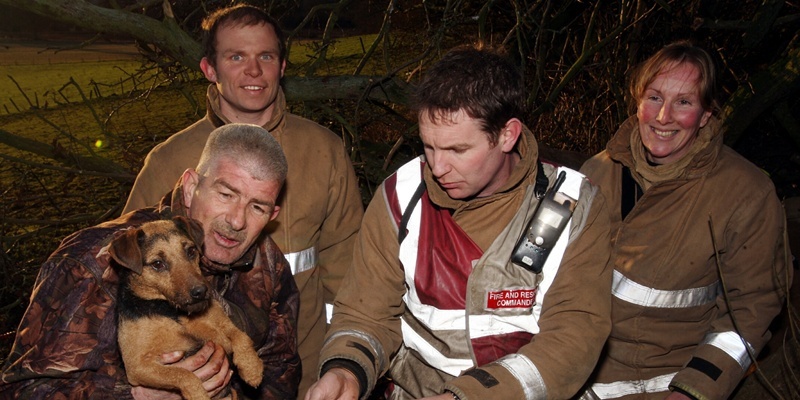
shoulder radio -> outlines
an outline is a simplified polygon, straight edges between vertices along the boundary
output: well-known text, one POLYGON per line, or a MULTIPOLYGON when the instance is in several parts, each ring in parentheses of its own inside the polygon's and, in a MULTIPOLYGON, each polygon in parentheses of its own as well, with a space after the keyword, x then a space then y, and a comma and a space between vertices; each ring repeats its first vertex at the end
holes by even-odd
POLYGON ((561 170, 553 186, 540 201, 533 216, 527 225, 512 254, 511 261, 516 265, 538 274, 542 271, 546 260, 554 246, 571 217, 577 202, 576 200, 565 194, 557 191, 566 178, 566 173, 561 170))

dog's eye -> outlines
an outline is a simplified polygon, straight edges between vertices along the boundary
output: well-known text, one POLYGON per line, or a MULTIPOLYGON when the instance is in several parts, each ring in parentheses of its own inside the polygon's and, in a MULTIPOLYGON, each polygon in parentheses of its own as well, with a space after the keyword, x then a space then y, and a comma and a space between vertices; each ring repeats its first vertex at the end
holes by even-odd
POLYGON ((195 259, 198 255, 198 248, 195 246, 188 246, 186 249, 186 253, 188 258, 191 259, 195 259))
POLYGON ((153 261, 150 265, 155 271, 162 271, 166 269, 168 265, 161 260, 155 260, 157 261, 153 261))

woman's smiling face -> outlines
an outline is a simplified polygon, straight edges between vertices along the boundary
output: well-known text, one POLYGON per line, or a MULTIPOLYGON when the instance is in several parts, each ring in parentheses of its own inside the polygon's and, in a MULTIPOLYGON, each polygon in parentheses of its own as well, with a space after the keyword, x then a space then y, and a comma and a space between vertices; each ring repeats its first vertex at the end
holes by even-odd
POLYGON ((668 64, 645 89, 642 96, 638 101, 637 114, 641 139, 647 151, 648 161, 658 164, 668 164, 676 161, 688 152, 700 129, 706 125, 711 114, 711 110, 705 110, 701 103, 699 85, 699 71, 691 63, 668 64))

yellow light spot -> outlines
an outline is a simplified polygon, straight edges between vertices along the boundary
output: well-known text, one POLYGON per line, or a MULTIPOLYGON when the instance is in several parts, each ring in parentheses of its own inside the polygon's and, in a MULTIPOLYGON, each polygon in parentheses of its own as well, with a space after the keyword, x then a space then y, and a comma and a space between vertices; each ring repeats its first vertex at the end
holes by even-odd
POLYGON ((98 148, 101 148, 103 145, 103 141, 99 139, 95 142, 95 146, 98 148))

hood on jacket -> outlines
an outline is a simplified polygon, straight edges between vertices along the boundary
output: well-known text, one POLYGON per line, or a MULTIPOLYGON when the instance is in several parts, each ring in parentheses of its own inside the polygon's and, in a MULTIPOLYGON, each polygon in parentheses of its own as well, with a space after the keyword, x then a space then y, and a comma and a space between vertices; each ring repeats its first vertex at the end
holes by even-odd
POLYGON ((685 157, 670 164, 655 166, 649 165, 644 158, 644 150, 638 130, 639 124, 636 115, 630 117, 623 123, 607 145, 606 149, 610 158, 630 168, 635 178, 639 181, 645 180, 648 187, 650 183, 671 179, 691 179, 708 174, 716 164, 723 146, 722 122, 716 116, 711 116, 707 124, 698 131, 698 137, 685 157), (637 145, 643 147, 636 149, 632 147, 637 145))
MULTIPOLYGON (((215 84, 209 84, 207 91, 206 99, 207 107, 207 114, 215 128, 231 123, 221 112, 219 94, 215 84)), ((261 127, 271 132, 281 125, 285 123, 286 103, 284 92, 282 87, 280 87, 275 100, 275 106, 270 121, 261 127)))

